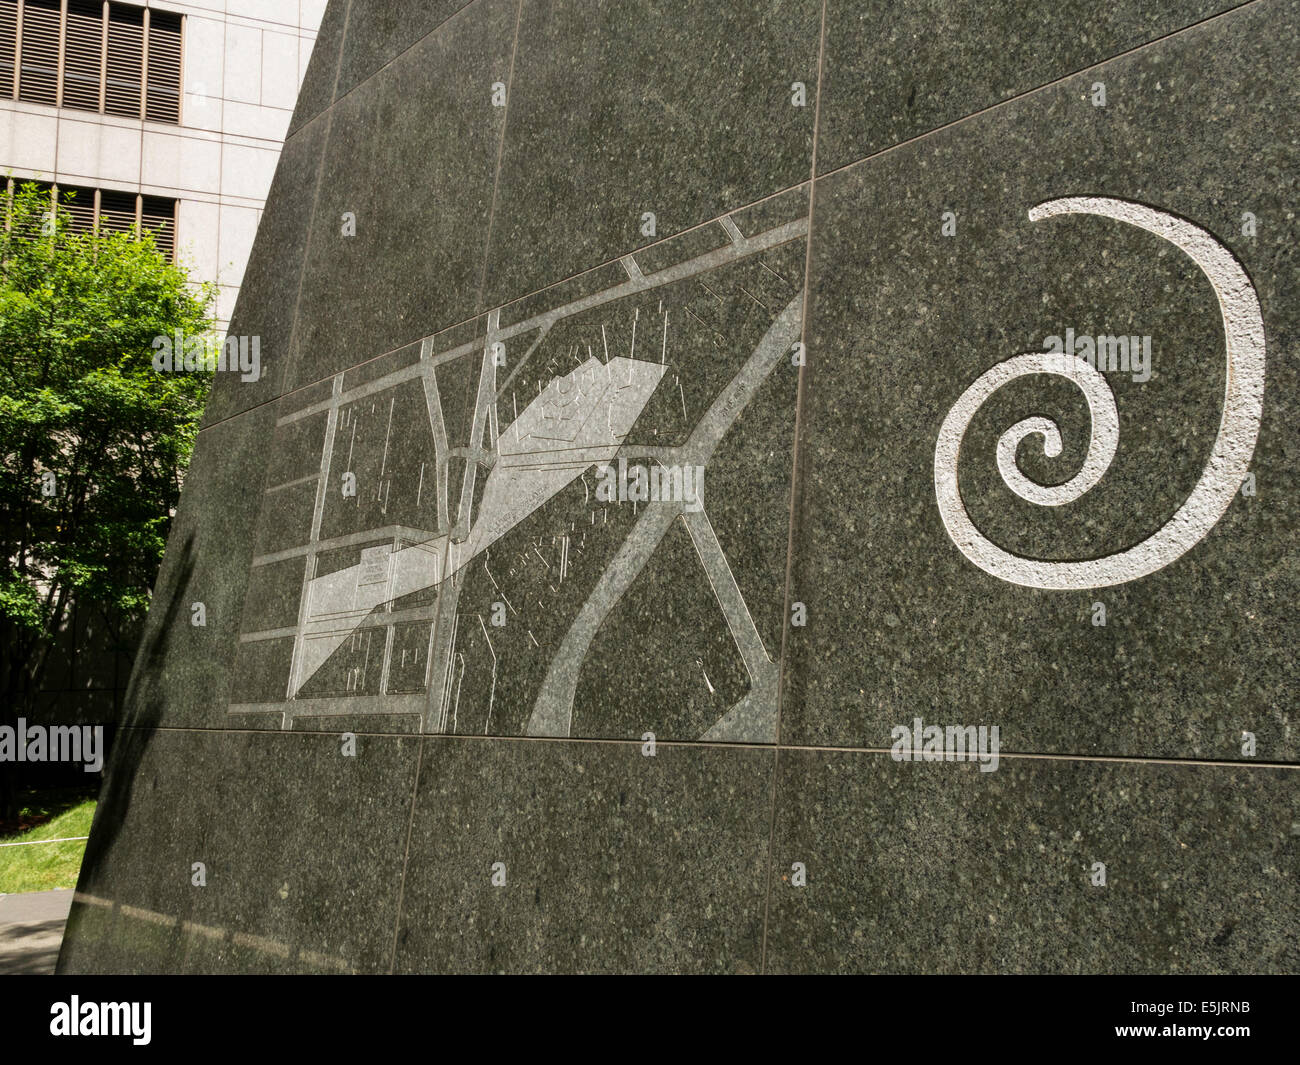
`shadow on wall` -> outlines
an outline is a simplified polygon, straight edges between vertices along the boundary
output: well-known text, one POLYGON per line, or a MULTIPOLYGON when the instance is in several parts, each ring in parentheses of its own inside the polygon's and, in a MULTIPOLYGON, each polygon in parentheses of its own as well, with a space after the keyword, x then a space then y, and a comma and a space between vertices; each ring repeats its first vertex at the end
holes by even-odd
MULTIPOLYGON (((121 722, 105 773, 98 804, 84 855, 77 887, 78 894, 92 891, 101 864, 112 849, 130 808, 138 768, 154 739, 155 729, 162 717, 164 699, 155 681, 170 652, 171 634, 178 630, 177 623, 196 564, 195 535, 191 532, 182 545, 175 579, 170 581, 171 591, 165 605, 156 599, 149 612, 140 649, 128 688, 121 722)), ((72 927, 79 921, 81 906, 75 902, 67 926, 72 927)))

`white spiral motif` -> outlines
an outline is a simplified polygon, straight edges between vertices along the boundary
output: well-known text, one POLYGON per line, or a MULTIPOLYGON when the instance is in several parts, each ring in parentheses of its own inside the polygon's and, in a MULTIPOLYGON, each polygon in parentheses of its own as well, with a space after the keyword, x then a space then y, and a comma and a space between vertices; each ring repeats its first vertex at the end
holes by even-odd
POLYGON ((1048 457, 1059 455, 1062 445, 1058 425, 1042 416, 1024 419, 1005 432, 998 442, 997 465, 1006 484, 1019 496, 1038 505, 1057 506, 1075 500, 1092 488, 1105 473, 1116 451, 1119 429, 1115 399, 1103 375, 1088 363, 1071 355, 1048 353, 1018 355, 990 368, 970 385, 947 414, 937 437, 934 471, 937 502, 947 533, 965 557, 989 574, 1015 584, 1053 590, 1077 590, 1109 586, 1144 577, 1173 562, 1200 541, 1226 512, 1248 471, 1260 427, 1265 371, 1265 338, 1259 302, 1251 282, 1232 254, 1208 233, 1186 221, 1142 205, 1112 198, 1074 197, 1044 202, 1029 211, 1031 221, 1067 214, 1095 214, 1126 222, 1160 236, 1185 252, 1206 275, 1217 296, 1225 331, 1227 366, 1224 402, 1218 434, 1200 481, 1171 519, 1148 539, 1117 553, 1085 561, 1048 561, 1023 558, 1003 550, 980 533, 965 510, 958 487, 958 461, 962 439, 977 410, 998 389, 1015 378, 1044 372, 1069 378, 1084 392, 1092 419, 1088 453, 1080 471, 1063 485, 1043 486, 1028 479, 1015 464, 1016 448, 1027 435, 1040 434, 1048 457))

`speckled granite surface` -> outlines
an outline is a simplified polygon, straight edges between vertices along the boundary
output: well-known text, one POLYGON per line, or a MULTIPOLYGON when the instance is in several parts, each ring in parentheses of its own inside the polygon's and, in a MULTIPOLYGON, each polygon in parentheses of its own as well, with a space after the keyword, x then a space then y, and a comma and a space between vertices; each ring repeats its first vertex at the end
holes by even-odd
POLYGON ((60 958, 62 972, 1294 972, 1299 964, 1300 758, 1289 705, 1296 686, 1296 366, 1297 2, 1009 4, 578 0, 331 0, 230 330, 262 337, 264 372, 255 384, 219 375, 169 545, 60 958), (1140 579, 1054 589, 1005 579, 974 561, 997 553, 1063 566, 1142 548, 1207 477, 1231 376, 1215 277, 1240 267, 1225 304, 1247 349, 1255 297, 1266 356, 1257 435, 1230 423, 1249 459, 1220 516, 1140 579), (1020 376, 977 404, 948 471, 941 427, 966 392, 1007 359, 1050 346, 1051 336, 1125 355, 1111 370, 1020 376), (1090 490, 1058 506, 1034 503, 1089 466, 1093 422, 1079 380, 1114 399, 1115 456, 1090 490), (1031 221, 1031 208, 1071 196, 1160 211, 1158 233, 1091 209, 1031 221), (1186 222, 1222 270, 1212 278, 1166 238, 1186 222), (952 538, 940 503, 948 472, 976 537, 952 538), (998 451, 1008 428, 1048 417, 1061 435, 1056 456, 1035 433, 998 451))

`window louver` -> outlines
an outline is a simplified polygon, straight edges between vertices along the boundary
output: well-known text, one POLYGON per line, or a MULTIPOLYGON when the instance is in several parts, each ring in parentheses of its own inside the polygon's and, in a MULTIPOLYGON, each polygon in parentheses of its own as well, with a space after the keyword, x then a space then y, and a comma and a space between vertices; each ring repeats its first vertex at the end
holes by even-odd
POLYGON ((150 11, 147 58, 146 117, 152 120, 178 124, 180 112, 181 50, 181 16, 159 11, 150 11))
POLYGON ((137 195, 112 191, 102 191, 100 198, 99 227, 101 232, 112 232, 131 233, 135 231, 137 212, 137 195))
POLYGON ((143 195, 141 207, 141 230, 153 232, 156 248, 170 261, 174 260, 176 240, 176 200, 143 195))
POLYGON ((65 16, 61 0, 0 0, 0 96, 78 109, 179 124, 181 108, 182 31, 183 16, 102 0, 67 0, 65 16))
POLYGON ((15 60, 17 40, 17 0, 0 0, 0 97, 12 98, 16 92, 15 79, 15 60))
POLYGON ((55 105, 57 101, 59 74, 61 12, 58 0, 25 0, 22 10, 20 42, 21 63, 18 98, 25 101, 55 105))
POLYGON ((105 113, 133 117, 142 117, 142 84, 144 37, 144 10, 111 5, 109 11, 107 65, 107 79, 105 95, 105 113))
POLYGON ((58 203, 69 216, 68 231, 75 233, 88 233, 94 231, 95 219, 95 189, 60 185, 57 191, 58 203))
POLYGON ((103 0, 69 0, 66 23, 62 106, 82 110, 99 111, 101 102, 103 51, 103 0))
POLYGON ((97 229, 102 233, 125 233, 152 232, 156 248, 170 261, 174 261, 176 246, 176 225, 178 201, 163 197, 147 196, 126 192, 65 185, 54 186, 45 182, 29 182, 25 179, 10 179, 0 183, 0 196, 11 195, 17 184, 34 184, 57 198, 57 202, 68 218, 68 231, 72 233, 89 233, 97 229))

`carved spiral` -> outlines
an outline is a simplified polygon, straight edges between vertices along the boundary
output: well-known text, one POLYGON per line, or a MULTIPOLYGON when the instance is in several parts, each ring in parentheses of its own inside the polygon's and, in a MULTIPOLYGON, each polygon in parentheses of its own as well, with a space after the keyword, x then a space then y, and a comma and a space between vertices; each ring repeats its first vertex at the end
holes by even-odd
POLYGON ((1018 355, 992 367, 971 384, 948 412, 940 429, 935 452, 934 476, 938 507, 948 535, 967 559, 993 576, 1019 585, 1056 590, 1075 590, 1111 586, 1146 576, 1173 562, 1200 541, 1225 513, 1249 469, 1260 425, 1265 371, 1265 340, 1259 302, 1249 278, 1231 253, 1209 234, 1193 224, 1160 211, 1124 200, 1096 197, 1075 197, 1048 201, 1029 210, 1031 221, 1067 214, 1095 214, 1122 221, 1151 232, 1180 248, 1206 275, 1216 293, 1225 330, 1227 365, 1224 405, 1218 434, 1201 479, 1171 519, 1148 539, 1117 553, 1085 561, 1049 561, 1024 558, 999 548, 976 528, 963 505, 958 485, 958 461, 962 440, 975 413, 996 390, 1019 377, 1046 372, 1069 378, 1083 391, 1092 423, 1087 455, 1080 471, 1064 484, 1043 487, 1027 478, 1016 465, 1016 449, 1027 435, 1038 434, 1049 458, 1060 454, 1062 443, 1058 426, 1048 418, 1034 417, 1020 421, 1000 436, 996 460, 1003 480, 1018 496, 1039 505, 1058 506, 1079 498, 1099 482, 1114 458, 1120 430, 1114 396, 1103 375, 1088 363, 1071 355, 1044 353, 1018 355))

